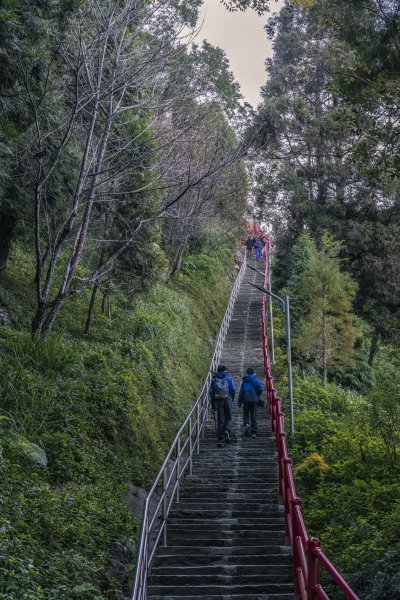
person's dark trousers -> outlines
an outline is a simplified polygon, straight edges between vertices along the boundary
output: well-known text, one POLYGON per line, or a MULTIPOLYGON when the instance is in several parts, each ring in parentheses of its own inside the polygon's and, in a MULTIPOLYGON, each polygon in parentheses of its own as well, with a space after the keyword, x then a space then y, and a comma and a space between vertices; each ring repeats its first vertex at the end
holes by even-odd
POLYGON ((257 434, 257 402, 245 402, 243 405, 243 412, 244 426, 251 423, 251 434, 257 434))
POLYGON ((252 254, 252 250, 251 248, 247 248, 246 255, 247 253, 247 258, 251 258, 252 254))
POLYGON ((223 441, 225 432, 230 433, 232 420, 232 403, 229 398, 224 400, 216 400, 217 414, 218 436, 218 441, 223 441))

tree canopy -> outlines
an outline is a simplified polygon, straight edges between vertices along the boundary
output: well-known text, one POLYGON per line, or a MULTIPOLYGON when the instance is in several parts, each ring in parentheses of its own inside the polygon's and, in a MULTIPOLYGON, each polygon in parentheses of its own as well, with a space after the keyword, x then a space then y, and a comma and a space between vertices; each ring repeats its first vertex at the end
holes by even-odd
POLYGON ((370 0, 351 2, 316 0, 312 2, 286 2, 281 12, 270 19, 266 30, 273 42, 274 56, 267 64, 269 78, 262 91, 262 100, 249 135, 255 136, 256 188, 255 195, 259 208, 274 227, 286 250, 306 228, 319 240, 325 230, 343 242, 341 256, 346 259, 344 265, 359 285, 355 305, 360 315, 371 323, 374 333, 371 339, 370 364, 374 357, 378 339, 393 339, 399 321, 398 304, 394 301, 400 291, 400 282, 397 271, 400 255, 399 239, 398 118, 398 80, 399 8, 397 2, 370 0))

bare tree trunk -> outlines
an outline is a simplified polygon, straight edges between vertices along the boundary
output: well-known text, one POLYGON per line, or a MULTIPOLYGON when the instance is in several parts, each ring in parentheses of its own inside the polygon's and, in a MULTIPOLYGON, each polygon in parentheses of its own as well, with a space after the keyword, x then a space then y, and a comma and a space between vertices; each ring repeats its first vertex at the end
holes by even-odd
POLYGON ((173 260, 170 266, 170 267, 168 275, 168 279, 170 279, 174 274, 180 270, 185 249, 186 245, 186 241, 182 244, 180 244, 176 252, 173 260))
POLYGON ((34 335, 40 335, 42 330, 42 328, 46 313, 46 308, 43 302, 39 302, 37 308, 35 315, 32 321, 32 325, 31 327, 33 336, 34 335))
POLYGON ((107 299, 108 317, 109 320, 111 320, 112 314, 111 305, 110 294, 108 294, 107 299))
MULTIPOLYGON (((316 169, 317 191, 317 195, 316 199, 320 208, 326 205, 327 190, 327 186, 325 178, 325 172, 323 142, 323 134, 320 128, 318 139, 315 145, 316 169)), ((320 93, 317 91, 315 99, 315 115, 319 118, 322 114, 322 103, 320 93)))
POLYGON ((101 307, 102 315, 104 316, 106 308, 106 304, 108 293, 109 292, 104 292, 103 295, 101 307))
POLYGON ((380 334, 376 329, 375 329, 372 336, 369 355, 368 360, 368 364, 371 368, 373 364, 373 362, 379 350, 380 334))
POLYGON ((4 208, 0 213, 0 278, 1 278, 5 270, 10 248, 11 240, 15 224, 15 215, 11 211, 4 208))
POLYGON ((88 337, 90 335, 90 331, 93 319, 93 316, 96 296, 99 285, 96 282, 93 287, 93 288, 89 305, 88 310, 87 318, 85 328, 85 333, 88 337))
POLYGON ((327 385, 328 375, 328 345, 327 347, 328 342, 327 337, 328 337, 327 330, 327 324, 325 302, 324 298, 324 303, 322 316, 323 330, 323 376, 324 384, 327 385))

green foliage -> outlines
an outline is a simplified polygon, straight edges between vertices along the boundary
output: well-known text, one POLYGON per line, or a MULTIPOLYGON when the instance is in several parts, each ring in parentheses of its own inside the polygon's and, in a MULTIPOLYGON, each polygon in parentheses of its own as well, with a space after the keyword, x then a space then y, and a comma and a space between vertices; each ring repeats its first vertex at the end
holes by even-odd
MULTIPOLYGON (((255 10, 258 14, 262 14, 269 11, 271 0, 221 0, 221 2, 230 12, 238 10, 243 11, 247 10, 249 8, 255 10)), ((277 0, 274 1, 277 2, 277 0)))
MULTIPOLYGON (((372 370, 371 386, 361 394, 345 388, 332 381, 326 384, 315 374, 302 378, 297 370, 294 375, 295 442, 290 454, 294 461, 297 493, 303 501, 302 508, 309 535, 319 537, 325 552, 354 588, 361 598, 380 600, 397 597, 398 583, 398 569, 392 561, 398 558, 398 530, 400 515, 399 497, 400 493, 398 453, 400 448, 398 416, 400 404, 398 350, 394 347, 385 347, 372 370)), ((288 411, 286 396, 286 357, 278 346, 276 353, 277 363, 274 368, 278 389, 284 400, 286 415, 288 411)), ((327 576, 322 582, 330 597, 336 598, 337 588, 327 576)), ((276 319, 278 337, 282 328, 281 319, 276 319)))
MULTIPOLYGON (((303 510, 309 534, 320 538, 325 552, 346 577, 350 577, 361 598, 375 598, 396 597, 395 593, 397 582, 395 570, 389 561, 393 551, 393 543, 397 542, 396 527, 400 517, 398 472, 398 465, 391 460, 394 446, 400 447, 398 438, 394 438, 392 448, 388 448, 378 425, 375 400, 379 397, 384 405, 379 408, 380 426, 390 438, 400 402, 397 386, 397 376, 388 391, 389 405, 385 411, 386 399, 378 392, 394 375, 391 365, 385 362, 376 366, 374 376, 376 387, 366 396, 357 395, 330 382, 326 387, 316 376, 295 380, 296 420, 296 433, 293 454, 295 465, 295 479, 299 496, 303 499, 303 510), (366 580, 359 576, 360 571, 368 575, 366 580), (393 408, 394 415, 389 414, 393 408)), ((330 584, 326 580, 327 590, 330 584)))
POLYGON ((326 474, 329 470, 329 467, 321 456, 315 452, 306 457, 294 470, 296 481, 306 488, 311 490, 320 484, 326 474))
POLYGON ((303 9, 309 9, 315 4, 316 0, 291 0, 291 4, 296 7, 303 9))
POLYGON ((349 366, 339 369, 331 369, 329 376, 331 380, 341 386, 363 393, 367 392, 374 385, 374 380, 372 368, 368 364, 363 357, 356 356, 354 360, 353 366, 349 366))
POLYGON ((372 430, 381 438, 385 446, 387 453, 388 462, 393 467, 400 466, 398 453, 400 444, 400 377, 398 364, 394 364, 384 359, 380 358, 375 367, 375 372, 376 384, 367 395, 367 399, 369 404, 369 415, 372 430))
MULTIPOLYGON (((186 45, 187 27, 195 28, 201 0, 171 0, 156 7, 130 0, 104 6, 100 15, 97 2, 74 0, 63 2, 56 0, 21 7, 19 2, 7 2, 0 9, 1 72, 0 90, 2 99, 0 157, 0 277, 4 274, 13 239, 28 247, 35 256, 30 290, 37 309, 31 324, 34 332, 45 336, 52 328, 65 301, 93 286, 93 299, 102 293, 108 305, 109 296, 122 291, 128 295, 143 291, 167 277, 171 247, 161 233, 168 217, 184 231, 195 229, 205 201, 209 204, 201 219, 238 222, 245 205, 246 175, 243 165, 235 161, 238 140, 225 115, 229 111, 234 115, 241 97, 224 52, 205 42, 201 49, 186 45), (238 194, 224 215, 222 205, 234 187, 238 194), (216 182, 225 170, 233 188, 216 182), (91 82, 95 76, 102 91, 96 92, 91 82), (181 214, 174 213, 175 203, 184 208, 181 214), (235 186, 240 177, 245 184, 235 186)), ((90 333, 92 317, 90 302, 86 331, 90 333)))
POLYGON ((192 69, 194 68, 203 72, 204 81, 203 88, 203 92, 210 99, 219 100, 220 106, 231 110, 236 108, 241 97, 239 84, 235 80, 233 75, 229 68, 229 63, 225 53, 221 48, 212 46, 206 39, 200 48, 194 45, 190 55, 193 62, 192 69))
POLYGON ((364 600, 386 600, 389 598, 396 598, 400 593, 400 584, 398 566, 400 559, 400 545, 395 543, 383 555, 383 557, 373 562, 367 570, 360 566, 358 573, 353 578, 353 585, 364 600))
POLYGON ((8 450, 15 451, 27 457, 34 462, 45 467, 47 464, 47 458, 45 453, 42 448, 38 446, 38 445, 28 441, 24 436, 14 431, 10 430, 8 426, 10 419, 4 415, 0 415, 0 460, 1 462, 3 457, 2 452, 2 446, 8 450))
POLYGON ((307 295, 307 300, 302 295, 303 280, 305 273, 309 270, 312 259, 316 253, 316 249, 315 242, 310 234, 304 233, 297 239, 295 244, 291 247, 289 252, 278 252, 277 258, 276 271, 274 266, 274 280, 278 286, 280 282, 283 289, 283 286, 290 299, 290 307, 293 324, 292 325, 293 333, 296 337, 299 333, 302 319, 309 309, 308 292, 307 295))
MULTIPOLYGON (((151 484, 173 436, 197 395, 209 363, 212 340, 218 330, 230 291, 231 252, 222 247, 211 256, 189 256, 182 272, 167 285, 159 283, 133 299, 123 295, 114 296, 112 321, 101 314, 100 299, 96 302, 92 336, 89 340, 81 334, 87 313, 85 297, 75 298, 73 316, 65 309, 58 325, 59 331, 44 341, 33 338, 26 332, 0 327, 0 352, 1 444, 3 451, 0 465, 2 508, 0 531, 0 597, 4 600, 121 599, 131 590, 135 556, 134 547, 138 534, 137 515, 131 515, 128 492, 131 483, 146 488, 151 484)), ((22 313, 31 307, 16 305, 16 318, 23 323, 22 313)), ((10 269, 9 278, 24 284, 24 278, 10 269)), ((15 290, 15 298, 21 298, 20 291, 15 290)), ((11 263, 23 267, 24 261, 11 263)))
MULTIPOLYGON (((273 224, 280 253, 273 266, 275 283, 291 296, 295 361, 298 367, 294 383, 296 437, 293 452, 296 466, 296 479, 309 533, 320 538, 325 552, 350 581, 361 598, 371 600, 400 597, 398 570, 399 487, 399 371, 398 350, 400 270, 398 201, 399 195, 399 2, 390 0, 298 0, 285 3, 281 12, 270 20, 266 30, 273 43, 275 55, 267 64, 269 78, 262 91, 263 99, 250 132, 256 148, 256 203, 261 215, 273 224), (325 373, 326 387, 317 375, 308 376, 313 367, 325 373), (322 239, 327 231, 338 243, 322 239), (322 457, 329 469, 322 469, 322 457)), ((286 393, 287 378, 280 347, 276 369, 279 392, 286 393)), ((328 580, 323 582, 330 598, 337 598, 337 591, 328 580)), ((276 319, 277 337, 282 336, 281 320, 276 319)))

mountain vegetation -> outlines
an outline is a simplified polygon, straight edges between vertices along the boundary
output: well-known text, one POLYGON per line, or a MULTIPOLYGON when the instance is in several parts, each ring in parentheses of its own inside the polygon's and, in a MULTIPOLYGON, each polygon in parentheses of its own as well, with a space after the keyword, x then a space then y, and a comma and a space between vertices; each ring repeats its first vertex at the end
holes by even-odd
MULTIPOLYGON (((255 140, 252 157, 255 173, 254 193, 260 217, 272 224, 277 240, 277 254, 273 262, 273 278, 276 288, 291 297, 295 380, 295 444, 292 450, 296 465, 296 478, 309 532, 321 539, 324 549, 350 581, 362 600, 382 600, 399 596, 398 561, 400 552, 396 531, 400 517, 399 494, 399 426, 400 396, 398 388, 399 304, 400 281, 398 271, 400 254, 399 187, 399 114, 400 4, 395 0, 292 0, 267 22, 266 31, 274 46, 274 57, 267 61, 268 79, 262 90, 262 99, 248 133, 255 140)), ((277 352, 276 374, 284 393, 286 380, 285 354, 277 352)), ((327 580, 324 584, 335 599, 336 593, 327 580)), ((284 333, 278 319, 278 332, 284 333)))

